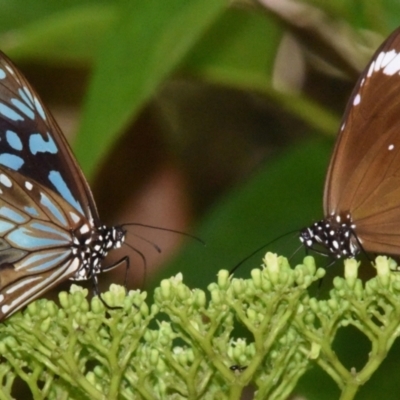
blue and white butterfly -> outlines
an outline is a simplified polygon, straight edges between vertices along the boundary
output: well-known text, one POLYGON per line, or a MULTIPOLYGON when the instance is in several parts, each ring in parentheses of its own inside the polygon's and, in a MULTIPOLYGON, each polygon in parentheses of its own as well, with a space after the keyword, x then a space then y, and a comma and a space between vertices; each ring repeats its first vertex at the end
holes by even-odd
POLYGON ((97 275, 106 269, 100 264, 110 249, 121 247, 126 233, 122 227, 108 228, 101 224, 93 197, 87 182, 72 153, 68 144, 56 122, 22 74, 4 54, 0 52, 0 320, 4 319, 65 279, 80 280, 92 279, 97 289, 97 275))

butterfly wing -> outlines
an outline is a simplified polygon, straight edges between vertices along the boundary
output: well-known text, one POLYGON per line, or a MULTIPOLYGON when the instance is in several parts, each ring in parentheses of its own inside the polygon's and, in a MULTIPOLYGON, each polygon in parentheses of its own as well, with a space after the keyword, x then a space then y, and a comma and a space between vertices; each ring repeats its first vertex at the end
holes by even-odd
POLYGON ((43 104, 39 97, 24 77, 6 56, 0 51, 0 164, 36 181, 45 187, 55 191, 75 208, 86 215, 90 219, 99 220, 92 194, 84 176, 76 162, 70 148, 53 117, 43 104))
POLYGON ((54 192, 49 190, 39 183, 16 172, 0 166, 0 320, 20 308, 60 282, 73 276, 81 266, 79 256, 73 253, 73 232, 80 230, 88 224, 86 218, 54 192))
POLYGON ((397 29, 380 47, 359 79, 347 106, 326 179, 324 195, 324 215, 350 213, 355 224, 358 237, 366 251, 392 254, 399 253, 400 243, 400 44, 400 29, 397 29))

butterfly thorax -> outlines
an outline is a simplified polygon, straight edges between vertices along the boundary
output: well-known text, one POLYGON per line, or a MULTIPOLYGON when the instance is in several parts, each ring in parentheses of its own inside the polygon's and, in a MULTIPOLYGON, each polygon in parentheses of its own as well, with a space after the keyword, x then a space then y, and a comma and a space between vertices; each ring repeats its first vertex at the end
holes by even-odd
POLYGON ((73 255, 79 259, 80 263, 80 269, 69 279, 74 280, 87 280, 100 273, 102 269, 101 264, 102 260, 106 257, 109 251, 121 247, 124 241, 126 232, 119 226, 111 227, 101 226, 90 229, 89 225, 85 224, 74 231, 72 235, 73 241, 71 246, 73 255))
POLYGON ((306 248, 325 255, 330 255, 338 259, 345 257, 354 257, 360 252, 361 246, 355 233, 355 225, 352 221, 351 215, 347 212, 340 215, 333 213, 328 217, 315 223, 311 226, 300 231, 300 241, 304 244, 306 248))

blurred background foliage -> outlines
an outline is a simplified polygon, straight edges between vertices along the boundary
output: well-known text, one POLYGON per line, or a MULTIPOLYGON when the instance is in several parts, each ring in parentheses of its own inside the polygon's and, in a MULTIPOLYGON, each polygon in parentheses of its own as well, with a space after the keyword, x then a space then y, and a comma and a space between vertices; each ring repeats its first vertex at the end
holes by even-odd
MULTIPOLYGON (((258 247, 287 232, 298 230, 321 218, 323 182, 341 115, 356 79, 375 49, 390 32, 399 25, 400 3, 395 0, 334 0, 237 0, 66 0, 54 2, 42 0, 0 0, 0 48, 16 62, 53 112, 70 141, 94 192, 102 219, 107 223, 136 222, 194 233, 206 241, 206 247, 175 233, 140 227, 131 228, 127 241, 135 250, 125 247, 110 262, 128 253, 131 260, 128 286, 150 289, 162 278, 181 271, 188 286, 204 288, 221 268, 230 269, 258 247), (136 251, 145 254, 146 269, 136 251), (142 237, 162 248, 161 254, 142 237)), ((397 399, 400 387, 397 377, 400 350, 391 354, 373 381, 369 382, 360 398, 397 399)), ((356 367, 362 365, 370 346, 354 329, 345 328, 335 344, 338 355, 356 367)), ((315 367, 302 379, 296 392, 310 399, 336 399, 339 393, 330 380, 315 367)), ((268 246, 268 250, 291 256, 299 246, 297 235, 292 234, 268 246)), ((261 263, 262 251, 242 265, 237 274, 246 275, 261 263)), ((122 284, 124 272, 122 268, 102 277, 105 285, 112 281, 122 284)), ((333 266, 331 274, 341 273, 341 266, 333 266)), ((329 281, 322 284, 329 291, 329 281)))

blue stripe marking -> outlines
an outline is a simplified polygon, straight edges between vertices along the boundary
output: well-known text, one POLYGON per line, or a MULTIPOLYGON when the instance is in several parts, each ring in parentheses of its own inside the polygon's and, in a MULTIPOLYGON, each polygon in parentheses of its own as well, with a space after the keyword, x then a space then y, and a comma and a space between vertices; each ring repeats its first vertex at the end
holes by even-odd
POLYGON ((7 221, 1 220, 0 221, 0 234, 2 235, 7 232, 14 228, 15 226, 15 224, 13 224, 7 221))
POLYGON ((35 217, 39 216, 40 215, 38 211, 33 207, 25 206, 24 209, 26 212, 35 217))
POLYGON ((29 100, 27 102, 28 105, 30 103, 32 106, 33 109, 33 102, 34 102, 32 93, 30 91, 26 86, 23 86, 22 90, 23 90, 24 94, 25 93, 29 100))
POLYGON ((34 100, 35 106, 37 111, 44 121, 45 119, 46 121, 46 115, 42 106, 39 100, 35 97, 34 100))
POLYGON ((14 149, 19 151, 22 150, 23 146, 22 142, 19 136, 16 132, 9 130, 7 130, 6 133, 6 139, 10 146, 14 149))
POLYGON ((0 69, 0 78, 1 80, 6 78, 6 74, 4 70, 5 69, 0 69))
POLYGON ((77 210, 82 214, 84 214, 82 207, 78 201, 74 198, 70 190, 61 175, 58 171, 50 171, 49 175, 49 179, 50 181, 65 200, 70 204, 77 210))
POLYGON ((21 89, 18 89, 18 92, 21 97, 25 103, 29 105, 29 104, 33 106, 32 101, 28 97, 23 89, 19 88, 21 89))
POLYGON ((53 215, 63 226, 67 227, 68 225, 67 221, 63 214, 61 212, 59 208, 49 197, 42 192, 41 195, 40 203, 48 209, 53 215))
POLYGON ((18 263, 18 269, 24 269, 28 272, 44 272, 57 266, 63 261, 71 254, 71 250, 63 250, 62 252, 58 251, 53 251, 43 252, 40 254, 36 254, 28 256, 24 259, 18 263))
POLYGON ((32 154, 35 155, 40 152, 43 153, 47 152, 49 153, 56 154, 58 151, 57 147, 53 139, 49 133, 47 133, 48 137, 47 141, 44 139, 40 133, 34 133, 30 135, 29 142, 29 147, 32 154))
POLYGON ((29 118, 34 121, 35 115, 32 109, 30 108, 25 104, 19 100, 17 99, 11 99, 11 103, 15 106, 24 114, 29 118))
POLYGON ((15 121, 22 121, 25 119, 19 114, 3 103, 0 103, 0 114, 1 114, 8 119, 15 121))
POLYGON ((51 246, 56 247, 70 245, 70 241, 67 241, 62 238, 46 237, 43 236, 43 233, 33 231, 22 226, 9 233, 6 237, 10 244, 12 246, 30 251, 40 250, 51 246))
POLYGON ((6 153, 2 153, 4 154, 0 154, 0 164, 5 166, 11 169, 16 171, 20 169, 24 163, 24 160, 20 157, 12 154, 6 153))
POLYGON ((43 232, 49 233, 53 235, 57 235, 67 242, 71 241, 71 235, 70 235, 64 231, 57 228, 57 227, 42 223, 38 222, 33 222, 29 225, 34 229, 40 231, 41 231, 40 234, 43 235, 42 231, 43 232))
POLYGON ((7 219, 18 224, 24 223, 28 220, 24 215, 14 210, 7 206, 3 206, 1 207, 0 208, 0 216, 2 216, 7 219))

